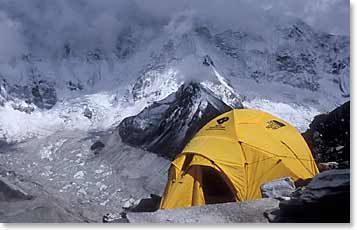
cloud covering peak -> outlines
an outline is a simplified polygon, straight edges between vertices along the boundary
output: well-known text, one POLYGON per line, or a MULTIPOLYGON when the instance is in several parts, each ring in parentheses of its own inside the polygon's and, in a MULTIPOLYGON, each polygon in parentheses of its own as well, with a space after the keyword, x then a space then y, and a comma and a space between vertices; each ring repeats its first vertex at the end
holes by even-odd
POLYGON ((130 25, 140 29, 144 36, 164 31, 178 33, 184 33, 197 23, 209 25, 211 28, 222 29, 230 28, 240 30, 248 30, 259 31, 269 28, 265 20, 268 15, 280 20, 286 16, 300 18, 318 30, 338 34, 349 34, 349 1, 345 0, 230 0, 213 0, 209 1, 201 0, 134 0, 130 1, 124 0, 79 0, 75 1, 69 0, 57 0, 53 1, 37 0, 26 1, 14 0, 0 0, 0 62, 16 57, 24 53, 29 52, 42 56, 49 55, 60 55, 66 45, 73 47, 79 52, 91 49, 99 49, 105 51, 114 50, 118 36, 130 25))

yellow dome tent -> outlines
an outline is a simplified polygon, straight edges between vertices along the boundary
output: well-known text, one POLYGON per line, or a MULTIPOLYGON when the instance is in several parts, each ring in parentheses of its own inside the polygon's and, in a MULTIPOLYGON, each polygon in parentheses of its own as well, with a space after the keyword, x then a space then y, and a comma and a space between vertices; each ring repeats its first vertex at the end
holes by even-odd
POLYGON ((165 209, 180 208, 215 203, 250 200, 261 197, 260 186, 264 183, 280 178, 289 176, 294 180, 311 178, 319 172, 308 146, 298 131, 288 123, 272 115, 261 111, 246 109, 228 111, 215 118, 205 125, 193 138, 171 164, 167 185, 159 208, 165 209))

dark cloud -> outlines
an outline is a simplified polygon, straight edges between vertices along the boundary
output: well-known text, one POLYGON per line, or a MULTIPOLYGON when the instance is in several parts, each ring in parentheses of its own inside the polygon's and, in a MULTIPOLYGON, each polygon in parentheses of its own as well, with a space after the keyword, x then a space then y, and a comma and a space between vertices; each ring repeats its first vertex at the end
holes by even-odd
POLYGON ((336 34, 349 35, 350 4, 349 0, 262 0, 263 4, 266 9, 270 9, 277 14, 281 14, 294 16, 299 18, 303 20, 315 28, 324 32, 336 34))
POLYGON ((128 25, 139 27, 143 34, 150 35, 162 30, 180 32, 187 30, 196 23, 207 24, 218 30, 228 28, 257 31, 270 30, 267 16, 272 15, 278 19, 283 19, 286 15, 300 18, 319 30, 331 33, 342 34, 349 34, 349 0, 208 0, 103 0, 55 0, 51 1, 41 0, 24 1, 20 0, 0 0, 0 60, 17 55, 28 50, 39 55, 55 54, 59 50, 63 50, 64 45, 68 44, 79 52, 91 48, 98 48, 105 51, 113 49, 117 38, 128 25), (185 21, 180 25, 180 20, 185 21))

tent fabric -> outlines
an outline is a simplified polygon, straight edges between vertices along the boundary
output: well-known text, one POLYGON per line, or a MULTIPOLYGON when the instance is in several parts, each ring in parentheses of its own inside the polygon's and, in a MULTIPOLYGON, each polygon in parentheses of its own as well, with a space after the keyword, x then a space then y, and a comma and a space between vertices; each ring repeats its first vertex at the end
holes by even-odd
POLYGON ((305 141, 298 131, 290 124, 268 113, 256 110, 241 109, 227 112, 211 120, 194 136, 172 163, 166 188, 160 205, 161 209, 180 208, 206 204, 204 190, 202 183, 202 167, 210 167, 217 172, 235 197, 235 202, 261 198, 260 185, 275 179, 289 176, 294 180, 311 178, 318 173, 317 166, 305 141))

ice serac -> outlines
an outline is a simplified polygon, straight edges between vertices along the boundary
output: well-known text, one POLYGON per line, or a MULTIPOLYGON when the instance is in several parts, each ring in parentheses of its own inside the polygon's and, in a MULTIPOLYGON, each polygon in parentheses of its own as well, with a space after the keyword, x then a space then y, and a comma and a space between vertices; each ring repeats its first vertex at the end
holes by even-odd
POLYGON ((118 127, 118 131, 123 141, 124 142, 134 146, 138 146, 145 149, 159 154, 169 158, 173 158, 182 150, 185 145, 202 126, 215 117, 232 109, 232 108, 220 100, 209 90, 198 83, 186 83, 179 88, 177 92, 170 95, 164 99, 151 105, 135 116, 129 117, 123 120, 118 127))

